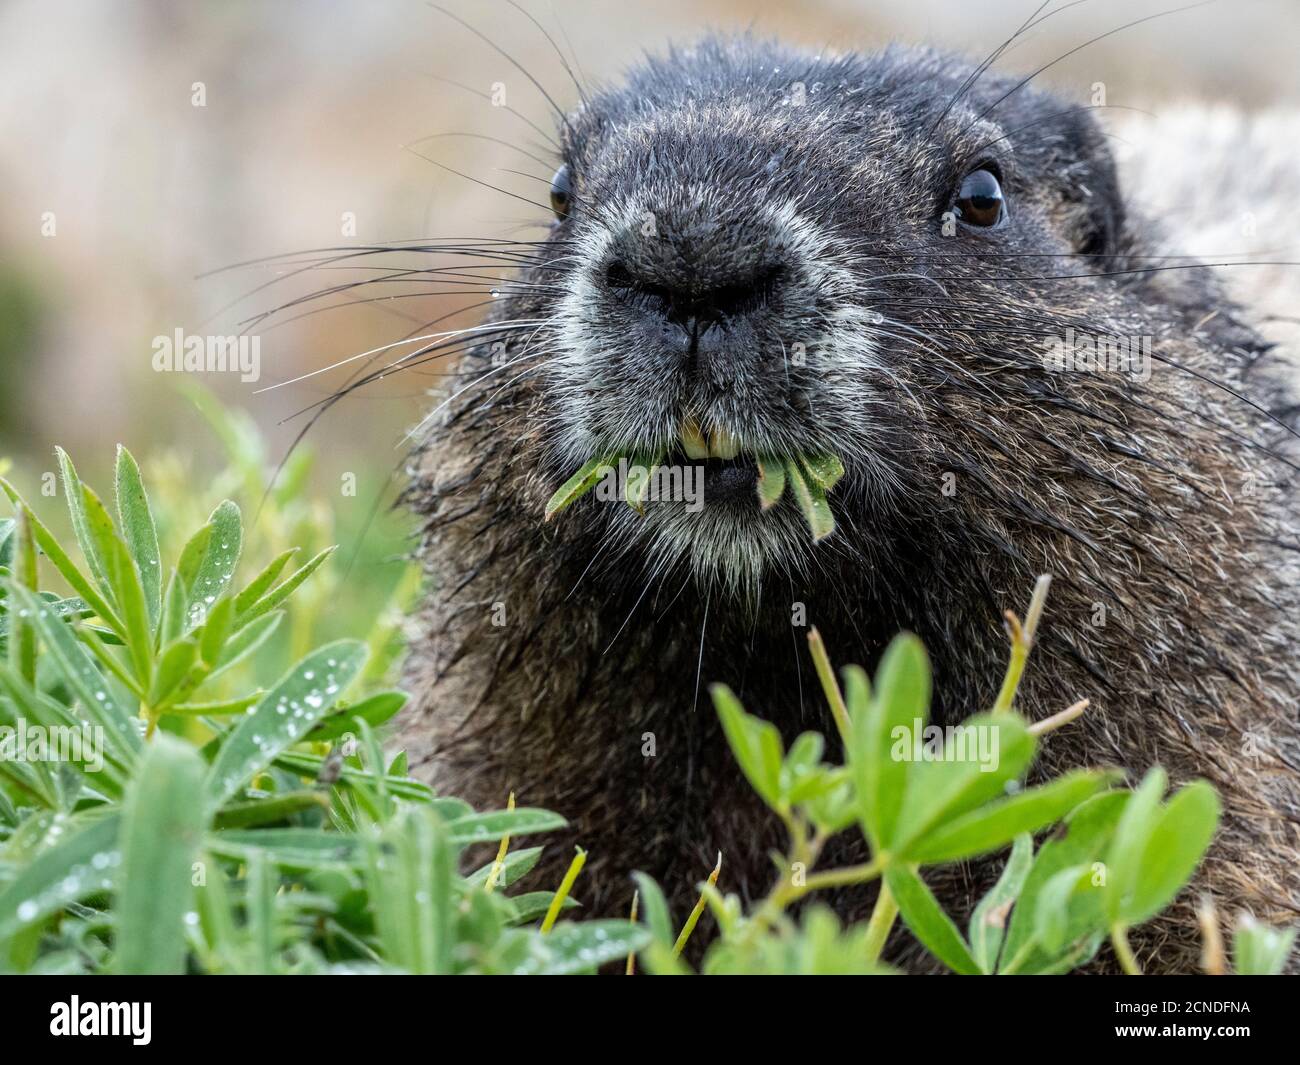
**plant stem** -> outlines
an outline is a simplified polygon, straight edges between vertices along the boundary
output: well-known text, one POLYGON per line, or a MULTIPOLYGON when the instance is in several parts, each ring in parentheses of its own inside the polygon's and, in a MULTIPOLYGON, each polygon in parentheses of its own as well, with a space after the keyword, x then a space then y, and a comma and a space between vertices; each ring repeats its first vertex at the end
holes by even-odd
POLYGON ((1201 899, 1197 909, 1197 918, 1201 929, 1203 941, 1201 960, 1202 970, 1208 975, 1225 975, 1227 971, 1223 939, 1219 924, 1218 914, 1211 896, 1207 895, 1201 899))
POLYGON ((587 854, 580 848, 575 848, 576 853, 553 898, 540 928, 541 934, 546 934, 551 930, 575 881, 584 866, 587 854))
POLYGON ((874 963, 879 959, 890 931, 898 914, 898 907, 886 883, 881 881, 879 892, 868 923, 865 942, 866 959, 874 963))
MULTIPOLYGON (((638 914, 639 891, 634 891, 629 918, 629 923, 636 925, 638 914)), ((635 951, 630 951, 627 956, 625 966, 625 975, 635 975, 635 963, 636 955, 635 951)))
MULTIPOLYGON (((484 886, 485 893, 490 893, 494 890, 499 876, 504 866, 504 860, 508 852, 511 837, 507 834, 501 838, 496 858, 492 866, 487 880, 484 886)), ((507 811, 513 811, 515 807, 515 794, 512 790, 508 795, 507 811)))
POLYGON ((1023 626, 1014 612, 1007 611, 1005 616, 1011 636, 1011 653, 1002 685, 991 712, 995 715, 1011 711, 1029 653, 1033 645, 1038 624, 1041 618, 1051 580, 1050 574, 1038 577, 1023 626))
POLYGON ((1127 939, 1127 928, 1121 924, 1114 924, 1111 929, 1111 940, 1120 964, 1126 975, 1142 975, 1141 969, 1127 939))
POLYGON ((833 887, 846 886, 868 882, 879 877, 885 864, 878 858, 867 863, 823 872, 811 875, 807 878, 802 888, 794 888, 790 901, 797 899, 812 891, 833 887))
MULTIPOLYGON (((694 930, 705 907, 707 898, 707 891, 702 891, 698 900, 681 931, 673 947, 673 957, 679 956, 684 948, 694 930)), ((721 869, 722 856, 719 852, 717 863, 708 878, 707 882, 709 886, 715 885, 721 869)))
POLYGON ((1082 699, 1064 710, 1029 725, 1027 730, 1031 735, 1039 736, 1055 730, 1078 718, 1090 704, 1089 699, 1082 699))
POLYGON ((780 882, 772 890, 751 918, 748 926, 740 939, 741 945, 746 944, 763 929, 772 923, 784 910, 787 906, 813 891, 826 888, 845 886, 868 882, 880 876, 886 863, 881 857, 870 862, 854 866, 831 870, 808 876, 802 886, 780 882))
POLYGON ((1011 632, 1011 650, 1008 664, 1001 687, 991 712, 995 715, 1007 713, 1011 710, 1017 689, 1023 673, 1028 654, 1028 646, 1025 642, 1019 621, 1012 612, 1008 611, 1006 615, 1011 632))
POLYGON ((817 674, 824 691, 842 740, 848 742, 850 725, 848 711, 826 651, 824 642, 817 628, 813 626, 807 637, 810 651, 817 674))

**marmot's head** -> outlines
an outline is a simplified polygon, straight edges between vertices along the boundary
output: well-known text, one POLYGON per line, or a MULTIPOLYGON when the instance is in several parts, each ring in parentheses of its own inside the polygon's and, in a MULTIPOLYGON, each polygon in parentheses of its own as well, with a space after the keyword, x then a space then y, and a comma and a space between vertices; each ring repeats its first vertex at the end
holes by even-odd
POLYGON ((555 519, 614 558, 626 549, 661 573, 685 561, 699 578, 737 588, 754 587, 768 572, 816 572, 836 556, 879 569, 930 540, 968 558, 1008 551, 1016 521, 1087 540, 1099 512, 1142 490, 1134 469, 1142 442, 1115 441, 1151 367, 1151 340, 1184 312, 1173 308, 1159 320, 1125 254, 1132 251, 1113 163, 1088 106, 1063 102, 970 63, 928 51, 891 48, 876 56, 812 56, 743 38, 715 41, 646 62, 620 85, 587 99, 562 124, 563 160, 551 183, 554 224, 533 265, 506 289, 495 317, 526 323, 482 387, 527 421, 532 450, 517 471, 540 469, 551 490, 596 456, 648 459, 702 477, 703 499, 650 499, 644 513, 595 492, 555 519), (847 471, 828 497, 837 530, 816 546, 791 493, 764 511, 755 492, 757 455, 781 458, 837 455, 847 471))

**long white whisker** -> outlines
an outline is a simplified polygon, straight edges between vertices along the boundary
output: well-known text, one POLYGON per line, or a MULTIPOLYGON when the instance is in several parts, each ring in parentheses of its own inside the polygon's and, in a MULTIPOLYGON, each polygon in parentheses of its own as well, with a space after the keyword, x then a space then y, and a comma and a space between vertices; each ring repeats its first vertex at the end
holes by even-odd
MULTIPOLYGON (((447 338, 485 331, 500 330, 506 326, 544 324, 544 319, 521 319, 510 322, 488 324, 457 330, 438 332, 402 340, 377 347, 291 379, 256 390, 254 394, 258 394, 302 381, 380 352, 413 343, 417 343, 436 338, 447 338)), ((413 352, 395 361, 392 366, 400 365, 403 360, 416 356, 419 352, 413 352)))

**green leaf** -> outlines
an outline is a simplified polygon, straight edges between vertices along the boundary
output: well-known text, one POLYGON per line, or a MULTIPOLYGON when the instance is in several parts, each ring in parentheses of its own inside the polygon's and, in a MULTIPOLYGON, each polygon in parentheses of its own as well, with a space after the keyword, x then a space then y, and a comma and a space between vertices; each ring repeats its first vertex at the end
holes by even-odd
POLYGON ((210 529, 202 555, 195 569, 192 580, 187 581, 189 610, 188 623, 190 627, 204 621, 209 610, 225 592, 234 574, 242 547, 242 526, 240 510, 233 501, 225 500, 214 510, 206 527, 210 529))
POLYGON ((183 548, 176 567, 180 587, 185 593, 187 605, 190 591, 211 540, 213 529, 210 521, 193 534, 183 548))
POLYGON ((238 615, 236 627, 241 629, 256 619, 276 609, 282 603, 328 558, 335 552, 337 546, 330 546, 320 552, 269 593, 263 596, 238 615))
POLYGON ((1031 833, 1059 820, 1082 802, 1100 790, 1108 782, 1105 774, 1093 771, 1075 771, 1039 787, 1032 788, 1015 795, 988 803, 931 831, 900 852, 899 857, 910 862, 931 864, 973 857, 998 849, 1022 833, 1031 833))
POLYGON ((16 519, 0 519, 0 567, 10 567, 14 557, 14 538, 16 527, 16 519))
MULTIPOLYGON (((1027 767, 1034 751, 1034 740, 1019 717, 1004 715, 978 715, 941 731, 945 742, 934 758, 925 753, 909 767, 906 792, 890 849, 905 854, 914 843, 944 824, 1005 793, 1005 784, 1019 777, 1027 767)), ((905 750, 904 745, 915 744, 915 735, 904 736, 894 753, 901 757, 917 757, 915 747, 905 750)))
POLYGON ((623 958, 650 943, 649 930, 622 920, 588 920, 578 923, 562 923, 555 926, 547 936, 536 937, 532 942, 532 953, 513 970, 514 975, 563 975, 595 971, 600 965, 623 958))
POLYGON ((95 493, 83 485, 83 511, 88 533, 95 543, 104 571, 125 628, 123 636, 130 654, 135 676, 141 687, 147 687, 151 678, 153 642, 152 629, 140 576, 125 544, 118 535, 108 511, 95 493))
POLYGON ((309 734, 308 739, 315 742, 338 738, 356 730, 355 719, 360 718, 373 727, 377 727, 395 716, 410 698, 406 693, 399 691, 388 691, 377 693, 348 706, 322 720, 309 734))
POLYGON ((194 748, 165 734, 157 734, 141 761, 138 774, 127 794, 122 816, 120 886, 116 908, 115 971, 124 974, 182 974, 186 955, 186 916, 193 903, 193 865, 201 845, 208 816, 201 789, 207 766, 194 748))
POLYGON ((214 824, 218 829, 243 828, 276 823, 306 810, 328 808, 329 802, 327 794, 314 790, 300 790, 284 792, 264 798, 226 804, 216 814, 214 824))
MULTIPOLYGON (((496 890, 502 890, 511 886, 534 868, 544 849, 540 846, 508 852, 502 860, 498 869, 495 884, 496 890)), ((485 885, 497 863, 494 859, 465 878, 471 887, 481 887, 485 885)))
POLYGON ((676 938, 675 926, 667 900, 657 882, 646 874, 638 871, 633 874, 639 894, 639 907, 642 920, 651 933, 655 942, 668 949, 673 948, 676 938))
POLYGON ((264 852, 268 860, 284 868, 293 870, 328 869, 351 866, 359 860, 362 840, 358 837, 313 829, 287 828, 234 829, 220 831, 209 838, 209 849, 222 857, 245 863, 254 852, 264 852))
POLYGON ((329 709, 360 670, 367 656, 366 646, 358 641, 344 640, 328 644, 309 654, 287 672, 225 739, 208 777, 207 792, 216 805, 222 804, 233 795, 252 777, 267 767, 277 756, 302 739, 329 709))
POLYGON ((1236 971, 1239 975, 1278 975, 1284 970, 1296 938, 1296 929, 1274 928, 1256 921, 1253 917, 1246 915, 1240 921, 1234 934, 1233 947, 1233 957, 1236 971))
POLYGON ((151 627, 156 625, 161 609, 162 569, 157 533, 138 465, 129 451, 119 445, 116 466, 116 493, 119 522, 132 557, 138 569, 145 597, 151 627))
POLYGON ((1160 817, 1160 807, 1167 780, 1163 770, 1156 766, 1148 772, 1128 803, 1119 821, 1106 859, 1107 871, 1105 898, 1106 912, 1110 925, 1121 922, 1129 900, 1135 893, 1142 866, 1142 857, 1148 841, 1160 817))
POLYGON ((612 458, 598 457, 591 460, 584 465, 557 490, 545 506, 544 520, 548 521, 594 487, 603 475, 603 471, 610 466, 612 458))
POLYGON ((898 906, 901 917, 927 950, 955 972, 965 975, 977 975, 982 971, 955 925, 914 870, 904 865, 891 865, 886 869, 885 879, 898 906))
MULTIPOLYGON (((536 891, 509 897, 509 902, 513 911, 511 923, 517 925, 528 923, 544 916, 551 907, 555 893, 550 891, 536 891)), ((580 904, 573 898, 567 897, 561 901, 560 912, 578 908, 580 904)))
POLYGON ((97 589, 74 564, 53 535, 25 504, 12 485, 0 477, 0 486, 14 503, 24 506, 31 525, 32 534, 37 544, 68 583, 94 612, 101 619, 117 634, 124 637, 126 631, 115 610, 97 589))
POLYGON ((107 591, 109 587, 104 561, 100 555, 97 537, 92 536, 84 502, 84 486, 77 474, 69 455, 61 448, 55 448, 60 469, 64 492, 75 536, 93 576, 97 579, 101 587, 107 591))
POLYGON ((1209 846, 1219 821, 1220 803, 1213 787, 1205 781, 1196 781, 1179 790, 1163 808, 1148 838, 1142 856, 1140 873, 1130 896, 1123 904, 1118 918, 1126 925, 1137 925, 1151 918, 1166 908, 1190 879, 1209 846))
POLYGON ((630 464, 625 484, 625 500, 630 507, 639 514, 644 515, 646 498, 653 479, 654 470, 662 463, 664 456, 661 452, 653 456, 645 456, 630 464))
POLYGON ((819 484, 805 477, 796 461, 790 460, 785 463, 786 477, 796 501, 812 534, 815 543, 823 539, 833 531, 835 524, 833 515, 826 499, 825 492, 819 484))
POLYGON ((453 884, 456 856, 445 823, 428 807, 407 807, 385 828, 380 839, 367 838, 368 861, 365 871, 379 939, 387 959, 408 972, 419 974, 451 973, 454 936, 453 884))
POLYGON ((163 598, 163 609, 159 627, 158 642, 160 646, 166 646, 182 636, 185 628, 187 605, 187 591, 177 569, 173 568, 171 572, 163 598))
POLYGON ((223 595, 211 608, 199 633, 199 657, 210 666, 215 666, 221 658, 234 621, 235 611, 233 599, 229 596, 223 595))
POLYGON ((778 459, 760 456, 756 461, 759 473, 757 487, 761 510, 768 510, 778 502, 784 493, 786 481, 784 464, 778 459))
POLYGON ((1077 865, 1067 867, 1056 873, 1045 882, 1036 896, 1033 917, 1035 938, 1049 954, 1057 954, 1077 935, 1077 929, 1071 929, 1071 905, 1077 893, 1091 890, 1093 873, 1088 865, 1077 865))
POLYGON ((152 707, 158 706, 170 695, 185 678, 196 659, 198 650, 197 642, 190 637, 170 643, 159 656, 157 666, 148 695, 148 704, 152 707))
POLYGON ((781 810, 784 799, 780 792, 780 775, 783 758, 783 750, 779 732, 772 724, 746 713, 737 698, 726 685, 716 684, 709 689, 733 754, 750 784, 772 809, 781 810))
POLYGON ((803 455, 799 456, 799 460, 810 479, 827 492, 831 491, 843 476, 846 470, 838 456, 829 454, 819 456, 811 456, 803 455))
MULTIPOLYGON (((1039 945, 1035 928, 1038 898, 1051 878, 1070 866, 1081 866, 1100 874, 1104 869, 1102 862, 1119 818, 1131 793, 1121 790, 1104 792, 1085 801, 1065 819, 1063 834, 1059 831, 1041 845, 1012 914, 999 966, 999 972, 1042 972, 1051 967, 1054 956, 1039 945)), ((1102 907, 1102 889, 1098 887, 1070 898, 1069 923, 1065 940, 1071 943, 1104 929, 1106 923, 1102 907)))
POLYGON ((55 665, 64 681, 79 701, 83 712, 91 722, 102 727, 106 738, 128 766, 141 745, 140 735, 132 714, 118 703, 112 688, 101 674, 94 660, 73 634, 68 624, 54 613, 46 603, 21 586, 11 586, 11 594, 18 608, 27 610, 34 620, 46 648, 47 659, 55 665))
MULTIPOLYGON (((8 660, 15 673, 28 683, 35 684, 37 672, 37 639, 34 624, 17 612, 6 612, 0 616, 0 635, 4 634, 6 621, 12 624, 8 642, 8 660)), ((26 509, 19 508, 17 522, 8 522, 12 534, 6 540, 13 566, 13 580, 23 585, 33 592, 37 592, 38 574, 36 550, 26 509)), ((6 583, 0 580, 0 598, 5 594, 6 583)))
POLYGON ((853 727, 849 750, 849 759, 864 829, 876 854, 892 846, 911 767, 907 760, 896 757, 897 735, 911 735, 927 721, 931 694, 931 677, 928 659, 920 639, 905 633, 892 640, 878 666, 874 696, 863 672, 855 667, 845 669, 846 699, 853 727))
POLYGON ((235 598, 235 606, 237 614, 242 614, 263 595, 269 590, 294 554, 297 552, 298 548, 291 548, 276 556, 235 598))
POLYGON ((506 836, 514 837, 524 835, 554 831, 566 827, 566 820, 551 811, 533 808, 520 807, 515 809, 472 814, 458 818, 447 825, 450 841, 459 846, 498 841, 506 836))
POLYGON ((278 872, 262 852, 255 852, 248 863, 246 873, 245 903, 249 969, 255 974, 269 974, 275 971, 278 914, 275 900, 279 884, 278 872))
POLYGON ((971 952, 982 972, 991 975, 996 969, 999 952, 1005 935, 1010 907, 1015 904, 1030 870, 1033 856, 1033 838, 1027 833, 1016 837, 1008 860, 998 881, 981 900, 970 918, 968 933, 971 952))
POLYGON ((264 696, 265 690, 257 689, 252 693, 234 698, 207 702, 197 702, 189 701, 168 703, 159 708, 158 714, 174 716, 218 716, 240 714, 244 713, 264 696))
POLYGON ((122 859, 118 845, 119 817, 114 814, 96 820, 38 855, 0 892, 0 944, 10 941, 20 930, 42 921, 71 903, 93 895, 114 890, 116 869, 122 859))

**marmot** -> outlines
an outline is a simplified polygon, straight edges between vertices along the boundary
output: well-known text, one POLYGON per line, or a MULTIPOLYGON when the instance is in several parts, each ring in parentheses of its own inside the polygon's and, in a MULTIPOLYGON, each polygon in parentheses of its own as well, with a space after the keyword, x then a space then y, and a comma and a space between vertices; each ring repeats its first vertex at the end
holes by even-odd
MULTIPOLYGON (((1196 216, 1164 235, 1134 206, 1093 112, 961 59, 917 48, 816 56, 746 37, 720 37, 643 62, 621 85, 588 96, 560 121, 562 160, 550 187, 555 220, 545 241, 511 246, 521 268, 497 301, 414 461, 407 499, 423 518, 422 552, 432 588, 408 670, 415 703, 404 722, 413 771, 481 807, 501 807, 507 795, 563 813, 589 858, 576 892, 590 913, 626 914, 634 869, 654 875, 684 911, 721 850, 724 888, 751 899, 769 890, 782 829, 741 778, 708 698, 707 684, 723 680, 787 738, 809 728, 834 736, 798 622, 818 625, 837 664, 873 665, 900 629, 920 634, 934 663, 936 720, 949 722, 990 706, 1006 660, 1003 611, 1022 606, 1039 573, 1053 574, 1052 596, 1017 705, 1032 719, 1089 697, 1089 712, 1043 744, 1039 769, 1165 765, 1174 781, 1206 776, 1221 792, 1225 819, 1200 877, 1226 915, 1246 906, 1263 918, 1293 919, 1300 901, 1295 653, 1298 628, 1295 413, 1276 346, 1223 286, 1249 267, 1218 273, 1179 249, 1196 216), (587 496, 547 523, 547 499, 577 468, 600 454, 660 455, 703 476, 703 507, 679 499, 633 508, 587 496), (816 545, 789 498, 764 513, 755 495, 755 455, 837 454, 847 471, 830 496, 836 529, 816 545), (1054 366, 1044 353, 1086 338, 1120 338, 1133 359, 1054 366)), ((1134 948, 1148 969, 1194 969, 1198 933, 1175 916, 1135 932, 1134 948)), ((965 866, 927 870, 927 880, 960 918, 989 870, 965 866)), ((1189 186, 1219 168, 1251 165, 1205 153, 1175 160, 1189 186)), ((847 920, 865 917, 875 892, 861 887, 828 899, 847 920)), ((1254 208, 1230 197, 1205 204, 1211 226, 1254 208)), ((862 841, 847 831, 822 865, 861 860, 862 841)), ((561 837, 541 875, 554 884, 572 852, 561 837)), ((891 955, 924 965, 896 928, 891 955)))

